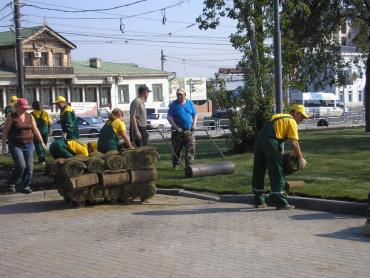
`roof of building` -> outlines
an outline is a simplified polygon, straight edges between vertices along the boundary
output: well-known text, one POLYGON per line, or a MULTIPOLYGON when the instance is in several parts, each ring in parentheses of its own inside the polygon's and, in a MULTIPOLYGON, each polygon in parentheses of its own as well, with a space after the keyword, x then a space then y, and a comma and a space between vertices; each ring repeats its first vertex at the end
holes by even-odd
MULTIPOLYGON (((25 28, 21 29, 20 33, 22 40, 23 41, 24 41, 36 34, 45 31, 47 31, 67 44, 72 48, 77 48, 74 44, 46 25, 41 25, 43 26, 38 26, 27 28, 25 28)), ((0 32, 0 47, 3 46, 14 46, 15 44, 15 32, 13 31, 6 31, 4 32, 0 32)))
POLYGON ((72 65, 74 69, 74 73, 77 75, 94 74, 99 75, 103 75, 116 74, 125 76, 130 75, 163 75, 167 76, 172 75, 172 73, 155 69, 144 68, 132 63, 118 63, 102 61, 101 63, 101 67, 97 68, 91 67, 89 61, 72 61, 72 65))

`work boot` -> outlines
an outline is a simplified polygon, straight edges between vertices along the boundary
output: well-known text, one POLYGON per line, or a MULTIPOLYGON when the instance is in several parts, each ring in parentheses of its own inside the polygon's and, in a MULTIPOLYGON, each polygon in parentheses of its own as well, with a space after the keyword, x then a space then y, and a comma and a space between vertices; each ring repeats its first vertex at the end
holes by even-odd
POLYGON ((287 204, 285 205, 280 205, 276 206, 276 210, 286 210, 295 209, 295 206, 287 204))
POLYGON ((268 207, 266 203, 261 203, 261 204, 254 206, 257 208, 267 208, 268 207))
POLYGON ((26 187, 25 187, 19 190, 19 192, 26 194, 28 194, 32 193, 32 191, 30 187, 28 186, 26 187))

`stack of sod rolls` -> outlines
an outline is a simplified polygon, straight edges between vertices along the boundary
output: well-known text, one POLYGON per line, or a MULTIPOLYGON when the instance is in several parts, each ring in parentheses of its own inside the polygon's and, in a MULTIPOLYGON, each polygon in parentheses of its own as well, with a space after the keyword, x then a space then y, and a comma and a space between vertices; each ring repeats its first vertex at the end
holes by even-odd
POLYGON ((122 202, 127 203, 136 198, 143 202, 154 196, 156 192, 156 187, 157 171, 156 166, 159 155, 155 148, 148 146, 130 150, 125 150, 121 152, 111 151, 105 154, 94 152, 87 157, 83 156, 76 156, 66 159, 57 159, 50 165, 51 174, 55 176, 59 193, 63 196, 66 202, 78 205, 93 204, 98 204, 106 202, 122 202))

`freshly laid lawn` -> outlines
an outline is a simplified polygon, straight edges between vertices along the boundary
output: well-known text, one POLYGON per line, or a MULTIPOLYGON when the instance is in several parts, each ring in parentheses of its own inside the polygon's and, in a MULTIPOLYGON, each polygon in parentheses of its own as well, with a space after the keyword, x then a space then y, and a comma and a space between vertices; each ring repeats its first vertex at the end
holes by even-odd
MULTIPOLYGON (((366 200, 370 189, 370 134, 366 134, 362 128, 310 131, 300 131, 301 147, 308 164, 307 168, 288 177, 288 180, 304 180, 307 185, 301 189, 293 190, 291 194, 306 196, 346 200, 366 200)), ((170 152, 167 146, 163 144, 157 144, 161 157, 158 166, 158 187, 169 188, 181 188, 218 193, 246 193, 251 192, 251 183, 253 159, 253 154, 234 155, 226 153, 227 159, 233 161, 236 165, 236 173, 232 175, 194 178, 184 178, 184 173, 182 169, 172 170, 172 166, 170 152)), ((210 163, 223 160, 209 140, 198 140, 197 145, 196 164, 210 163)), ((217 139, 217 144, 226 152, 225 139, 217 139)), ((269 189, 269 183, 266 175, 266 189, 269 189)), ((286 143, 286 149, 290 150, 290 144, 286 143)))
MULTIPOLYGON (((370 134, 366 134, 361 127, 360 128, 346 129, 311 131, 300 131, 301 147, 308 162, 307 168, 288 177, 289 180, 304 180, 306 184, 304 188, 295 190, 290 193, 295 195, 347 200, 356 200, 365 201, 370 190, 370 134)), ((158 165, 158 179, 157 186, 164 188, 183 188, 198 191, 218 193, 251 193, 251 183, 253 159, 253 154, 249 153, 241 155, 228 154, 224 139, 220 138, 215 141, 224 152, 227 158, 236 164, 236 173, 232 175, 217 176, 194 178, 184 178, 184 172, 181 168, 177 170, 172 169, 170 150, 165 144, 155 144, 161 156, 158 165)), ((197 140, 196 164, 211 163, 223 160, 217 151, 209 140, 197 140)), ((12 162, 10 157, 0 156, 1 184, 9 173, 12 162)), ((42 165, 35 164, 35 172, 43 171, 42 165)), ((269 190, 269 182, 266 174, 266 190, 269 190)), ((286 149, 290 150, 290 144, 286 143, 286 149)), ((47 160, 53 160, 48 155, 47 160)))

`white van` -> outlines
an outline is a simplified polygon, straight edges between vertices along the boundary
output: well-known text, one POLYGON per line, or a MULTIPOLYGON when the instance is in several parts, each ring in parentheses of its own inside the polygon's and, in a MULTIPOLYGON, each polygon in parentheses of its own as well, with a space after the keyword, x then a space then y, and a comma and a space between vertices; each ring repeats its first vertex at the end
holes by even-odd
POLYGON ((342 103, 341 103, 336 95, 332 93, 320 92, 295 92, 290 94, 290 104, 296 103, 304 105, 307 113, 311 118, 326 117, 331 117, 342 116, 346 111, 346 109, 342 103))

